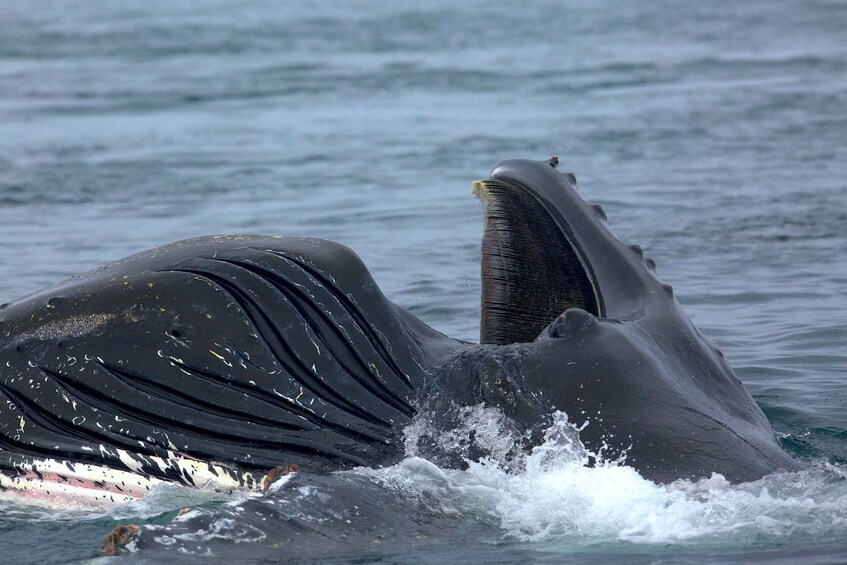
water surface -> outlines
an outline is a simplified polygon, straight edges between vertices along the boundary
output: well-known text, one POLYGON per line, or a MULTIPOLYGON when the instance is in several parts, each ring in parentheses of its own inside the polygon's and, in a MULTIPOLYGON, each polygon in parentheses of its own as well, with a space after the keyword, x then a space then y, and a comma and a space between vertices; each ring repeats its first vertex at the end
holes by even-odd
MULTIPOLYGON (((324 3, 152 2, 140 6, 60 0, 35 4, 0 1, 0 303, 114 259, 173 240, 211 233, 313 234, 346 243, 361 255, 388 297, 450 336, 474 340, 478 332, 481 205, 470 196, 470 184, 501 158, 560 156, 560 169, 575 172, 585 197, 604 206, 617 234, 644 247, 701 329, 720 343, 740 377, 767 414, 785 449, 811 466, 809 471, 734 487, 718 479, 659 488, 620 467, 586 471, 565 456, 560 466, 507 475, 496 460, 461 472, 435 469, 412 455, 398 467, 344 479, 415 523, 426 523, 424 538, 443 541, 413 545, 402 534, 367 552, 350 541, 348 554, 391 560, 508 562, 529 559, 554 562, 838 561, 847 553, 847 143, 847 5, 822 1, 677 4, 669 2, 609 3, 430 2, 425 4, 324 3)), ((56 563, 97 556, 100 537, 118 522, 165 524, 185 505, 220 513, 231 502, 170 488, 139 505, 106 512, 43 510, 6 502, 0 520, 0 555, 56 563)), ((271 548, 272 542, 223 535, 197 542, 198 551, 262 561, 310 554, 271 548)), ((149 545, 151 560, 169 551, 149 545)))

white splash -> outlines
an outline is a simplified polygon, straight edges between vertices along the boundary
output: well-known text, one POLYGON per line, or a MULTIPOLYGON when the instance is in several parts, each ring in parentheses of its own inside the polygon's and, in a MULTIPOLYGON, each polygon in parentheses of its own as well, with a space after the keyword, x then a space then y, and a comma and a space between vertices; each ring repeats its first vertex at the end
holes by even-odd
MULTIPOLYGON (((843 467, 822 464, 797 473, 776 473, 751 483, 732 485, 719 475, 697 481, 682 480, 663 486, 644 479, 622 459, 610 461, 587 449, 579 440, 579 428, 568 422, 566 413, 558 413, 542 442, 517 465, 501 458, 508 450, 493 449, 491 458, 469 462, 466 471, 443 469, 413 453, 395 467, 367 472, 374 480, 440 513, 490 521, 501 528, 505 539, 580 547, 605 543, 716 546, 784 543, 788 540, 847 536, 847 473, 843 467), (585 466, 591 457, 598 462, 592 467, 585 466)), ((477 430, 489 437, 503 419, 495 410, 473 410, 472 419, 487 419, 477 430)), ((421 423, 408 429, 407 445, 414 447, 421 423)), ((455 435, 473 426, 469 425, 443 437, 443 441, 462 443, 455 435)))

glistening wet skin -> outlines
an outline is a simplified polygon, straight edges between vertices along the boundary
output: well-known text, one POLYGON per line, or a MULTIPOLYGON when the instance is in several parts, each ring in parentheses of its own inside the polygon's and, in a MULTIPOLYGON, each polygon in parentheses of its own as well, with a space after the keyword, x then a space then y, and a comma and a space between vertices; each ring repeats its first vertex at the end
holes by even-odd
MULTIPOLYGON (((290 465, 315 473, 397 464, 405 455, 404 431, 418 413, 432 414, 432 427, 454 429, 462 407, 481 405, 498 409, 521 437, 514 456, 538 446, 556 414, 566 414, 581 427, 580 441, 592 452, 625 461, 647 479, 663 482, 721 475, 734 482, 756 480, 779 469, 796 470, 800 465, 781 450, 766 418, 713 343, 698 332, 638 247, 620 242, 608 228, 604 213, 578 195, 575 176, 558 172, 555 161, 508 160, 495 165, 488 180, 474 182, 474 193, 484 201, 485 227, 482 244, 480 344, 445 337, 387 299, 355 252, 334 242, 303 237, 221 236, 184 240, 123 259, 14 302, 0 313, 2 377, 0 394, 13 409, 0 413, 2 481, 6 488, 40 492, 49 489, 38 468, 66 464, 79 489, 115 484, 122 473, 201 487, 225 479, 226 488, 265 489, 268 472, 290 465), (77 476, 77 464, 93 466, 104 478, 91 484, 77 476)), ((469 459, 420 447, 422 454, 466 469, 469 459)))

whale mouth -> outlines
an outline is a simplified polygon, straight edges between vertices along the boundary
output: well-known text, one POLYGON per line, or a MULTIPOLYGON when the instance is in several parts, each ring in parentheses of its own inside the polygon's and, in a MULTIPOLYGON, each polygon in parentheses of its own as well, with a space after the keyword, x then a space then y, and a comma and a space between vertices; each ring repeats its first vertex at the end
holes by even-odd
POLYGON ((472 192, 484 202, 484 230, 481 249, 481 304, 480 343, 501 345, 533 341, 551 321, 570 308, 579 308, 597 316, 603 316, 603 306, 591 268, 569 234, 571 228, 556 218, 530 188, 517 181, 499 178, 474 182, 472 192))

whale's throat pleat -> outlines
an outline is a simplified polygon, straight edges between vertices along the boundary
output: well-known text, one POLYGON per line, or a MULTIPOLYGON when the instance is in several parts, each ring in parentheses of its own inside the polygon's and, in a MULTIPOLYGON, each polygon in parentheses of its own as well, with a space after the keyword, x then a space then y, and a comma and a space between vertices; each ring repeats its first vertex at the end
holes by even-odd
POLYGON ((474 183, 474 193, 483 200, 485 218, 481 254, 481 309, 480 344, 504 344, 533 341, 550 322, 568 308, 578 307, 599 316, 599 310, 592 283, 577 253, 562 229, 534 196, 518 185, 500 181, 490 180, 474 183))

